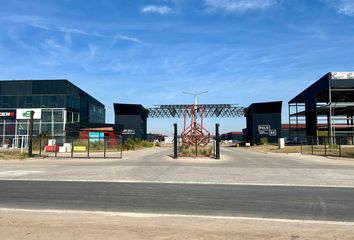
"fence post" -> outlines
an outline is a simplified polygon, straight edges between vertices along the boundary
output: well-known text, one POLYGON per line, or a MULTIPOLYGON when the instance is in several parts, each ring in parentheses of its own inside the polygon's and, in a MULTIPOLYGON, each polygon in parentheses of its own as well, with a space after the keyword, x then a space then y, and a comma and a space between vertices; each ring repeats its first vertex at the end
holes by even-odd
POLYGON ((314 149, 313 138, 311 138, 311 145, 312 149, 311 152, 312 150, 312 155, 314 155, 314 149))
POLYGON ((57 148, 57 143, 55 143, 54 147, 55 157, 57 157, 57 151, 58 153, 57 148))
POLYGON ((303 153, 303 145, 301 140, 300 142, 300 151, 302 155, 303 153))
POLYGON ((178 155, 177 150, 178 149, 177 146, 178 142, 177 135, 177 125, 176 123, 172 124, 174 125, 174 145, 173 143, 174 151, 173 158, 176 159, 178 159, 178 155))
POLYGON ((33 156, 32 151, 33 145, 32 147, 33 139, 33 123, 34 111, 30 111, 30 118, 29 122, 28 137, 29 135, 28 144, 28 157, 32 157, 33 156))
POLYGON ((71 158, 73 158, 74 148, 74 140, 72 136, 71 138, 71 158))
POLYGON ((88 134, 88 138, 87 149, 87 158, 91 157, 90 156, 89 154, 90 152, 90 137, 88 134))
POLYGON ((120 150, 121 154, 120 158, 122 159, 123 147, 123 142, 124 144, 123 138, 123 134, 122 137, 120 139, 120 150))
POLYGON ((40 136, 39 139, 39 156, 41 156, 42 148, 42 136, 40 136))
POLYGON ((104 138, 104 158, 106 158, 106 138, 104 138))
POLYGON ((325 152, 325 156, 327 156, 327 149, 326 142, 326 138, 324 138, 324 146, 325 150, 324 148, 325 152))
POLYGON ((215 126, 215 130, 216 150, 215 158, 218 159, 220 159, 220 141, 219 130, 219 126, 218 122, 215 126))
POLYGON ((342 140, 341 142, 342 138, 340 136, 339 141, 339 156, 342 157, 342 149, 341 144, 342 140))

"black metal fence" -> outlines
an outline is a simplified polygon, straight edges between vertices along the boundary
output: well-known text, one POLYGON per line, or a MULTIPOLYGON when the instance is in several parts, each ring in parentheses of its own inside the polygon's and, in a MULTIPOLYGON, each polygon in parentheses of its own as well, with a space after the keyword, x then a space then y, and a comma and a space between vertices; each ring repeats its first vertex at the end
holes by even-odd
POLYGON ((122 151, 123 149, 122 138, 118 137, 117 138, 101 137, 89 137, 85 138, 73 137, 39 137, 33 137, 33 154, 37 156, 43 156, 61 158, 122 158, 122 151))
POLYGON ((308 154, 324 156, 328 156, 349 157, 354 157, 354 137, 340 137, 307 137, 306 140, 302 142, 301 147, 301 154, 308 154))
POLYGON ((180 157, 205 157, 216 158, 216 142, 214 138, 211 138, 208 145, 204 146, 187 146, 182 144, 182 139, 179 135, 177 138, 177 156, 180 157))

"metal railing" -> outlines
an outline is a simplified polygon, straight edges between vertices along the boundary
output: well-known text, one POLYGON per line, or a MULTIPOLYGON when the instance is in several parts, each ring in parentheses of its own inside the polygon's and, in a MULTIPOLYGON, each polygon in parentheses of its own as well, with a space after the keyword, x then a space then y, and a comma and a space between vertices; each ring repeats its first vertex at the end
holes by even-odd
POLYGON ((60 158, 122 158, 122 154, 123 148, 122 139, 118 137, 117 138, 101 137, 86 137, 88 138, 70 137, 67 136, 63 137, 43 137, 39 136, 37 137, 33 137, 33 154, 39 156, 53 157, 60 158))
POLYGON ((302 154, 308 154, 324 156, 348 157, 354 157, 354 137, 335 136, 337 137, 307 137, 305 141, 301 142, 301 146, 300 150, 302 154))

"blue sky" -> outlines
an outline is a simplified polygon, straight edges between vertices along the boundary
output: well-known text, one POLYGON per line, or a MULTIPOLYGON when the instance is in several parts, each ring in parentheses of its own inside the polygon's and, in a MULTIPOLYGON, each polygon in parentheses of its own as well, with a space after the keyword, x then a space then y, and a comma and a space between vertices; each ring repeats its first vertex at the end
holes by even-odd
MULTIPOLYGON (((124 0, 84 0, 30 1, 0 0, 0 79, 68 79, 104 103, 107 109, 107 122, 114 122, 112 102, 141 103, 147 108, 157 104, 176 104, 193 102, 192 97, 182 94, 183 91, 209 91, 198 100, 202 103, 235 103, 245 107, 253 102, 283 100, 283 122, 287 122, 287 102, 310 84, 329 71, 354 71, 354 0, 158 0, 154 1, 124 0)), ((222 132, 242 130, 245 126, 244 118, 231 119, 209 119, 205 122, 210 129, 216 121, 220 123, 222 132)), ((173 122, 182 123, 181 119, 149 119, 150 132, 171 133, 173 122)))

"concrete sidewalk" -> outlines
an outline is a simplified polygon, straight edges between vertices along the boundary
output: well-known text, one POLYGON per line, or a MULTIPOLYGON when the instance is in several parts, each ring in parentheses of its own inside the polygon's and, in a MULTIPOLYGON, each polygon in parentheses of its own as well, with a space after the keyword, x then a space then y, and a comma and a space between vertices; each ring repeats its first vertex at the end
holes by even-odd
POLYGON ((295 156, 283 154, 268 154, 233 148, 222 148, 222 160, 198 158, 194 159, 173 159, 169 156, 171 152, 171 148, 155 148, 126 153, 123 159, 45 159, 22 161, 0 161, 0 179, 62 180, 103 181, 160 182, 187 183, 243 184, 285 185, 312 186, 354 186, 354 161, 328 159, 323 157, 303 156, 295 156))

